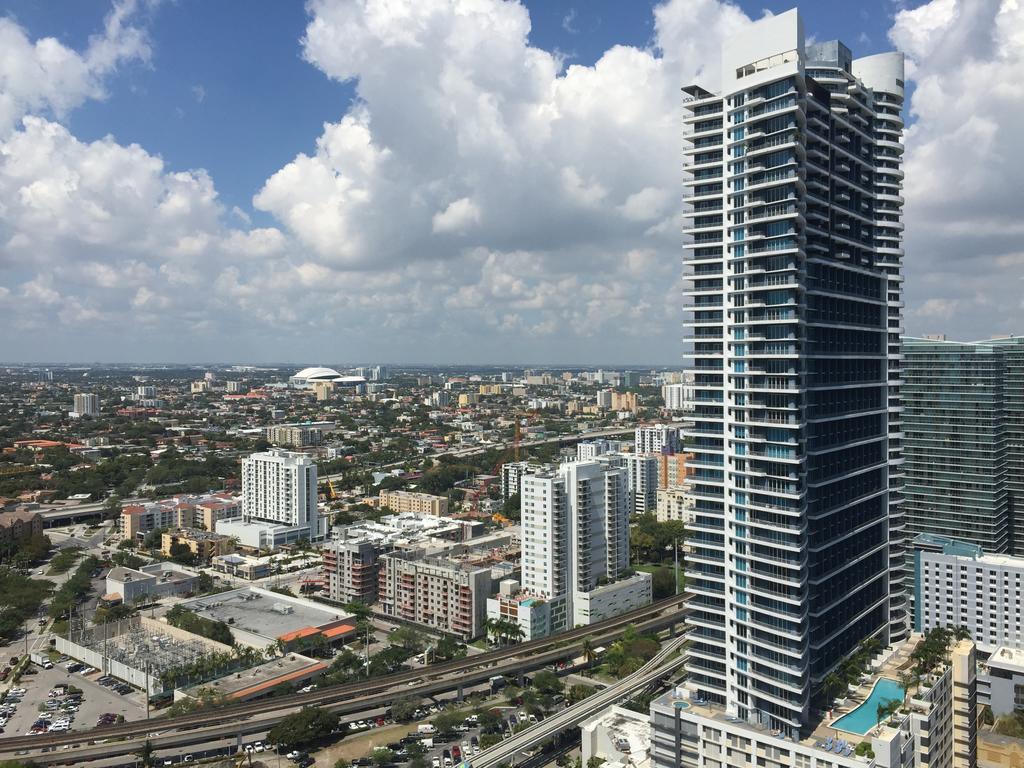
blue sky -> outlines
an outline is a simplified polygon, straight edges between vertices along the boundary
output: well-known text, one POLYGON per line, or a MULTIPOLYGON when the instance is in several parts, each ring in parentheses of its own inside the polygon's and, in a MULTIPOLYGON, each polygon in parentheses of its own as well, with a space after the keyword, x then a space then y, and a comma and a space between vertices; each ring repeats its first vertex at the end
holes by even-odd
MULTIPOLYGON (((0 206, 0 323, 13 331, 0 338, 0 360, 289 361, 343 365, 348 362, 679 363, 682 359, 680 85, 716 78, 721 40, 769 12, 786 12, 792 3, 709 0, 309 0, 305 3, 274 0, 0 0, 0 206)), ((906 120, 906 331, 974 338, 1019 331, 1024 250, 1019 247, 1019 181, 1024 169, 1016 138, 1024 131, 1024 95, 1004 84, 1024 81, 1024 9, 1009 0, 817 0, 801 6, 805 30, 813 40, 840 38, 860 56, 898 47, 908 55, 906 120)))
MULTIPOLYGON (((151 64, 130 66, 109 83, 109 99, 88 102, 71 114, 66 123, 80 139, 91 140, 112 133, 120 143, 138 143, 163 157, 172 168, 208 168, 222 198, 229 207, 238 206, 262 222, 269 218, 251 208, 250 199, 266 178, 300 152, 308 151, 323 123, 339 120, 354 96, 354 85, 332 82, 302 58, 299 42, 309 18, 301 2, 270 0, 247 0, 243 3, 177 0, 162 2, 146 11, 154 49, 151 64)), ((648 0, 534 0, 527 3, 532 23, 530 42, 541 49, 561 51, 570 63, 591 65, 612 45, 648 46, 653 38, 653 3, 648 0)), ((828 40, 843 29, 843 39, 861 53, 892 49, 884 34, 891 23, 892 0, 851 3, 840 0, 823 0, 802 6, 807 34, 828 40)), ((106 0, 9 0, 1 5, 36 37, 53 36, 75 49, 83 48, 111 6, 106 0)), ((739 2, 748 15, 756 16, 766 9, 776 13, 792 8, 793 2, 739 2)))

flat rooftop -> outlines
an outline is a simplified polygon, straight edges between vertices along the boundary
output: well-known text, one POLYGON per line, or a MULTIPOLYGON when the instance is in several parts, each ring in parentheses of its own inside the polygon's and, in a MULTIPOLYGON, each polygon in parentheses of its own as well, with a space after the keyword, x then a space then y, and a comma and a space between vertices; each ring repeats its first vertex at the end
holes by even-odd
POLYGON ((999 646, 989 657, 986 663, 991 667, 996 667, 1016 671, 1024 672, 1024 649, 1015 648, 1004 646, 999 646))
POLYGON ((303 679, 318 674, 327 668, 326 664, 311 658, 297 654, 290 653, 284 656, 249 669, 233 673, 219 679, 187 689, 184 693, 197 698, 202 690, 212 690, 227 697, 242 700, 262 695, 278 685, 303 679))
POLYGON ((181 602, 181 607, 195 612, 201 616, 226 623, 229 627, 265 637, 269 643, 284 635, 309 627, 320 627, 343 620, 351 619, 351 615, 343 611, 300 598, 292 597, 253 587, 242 588, 181 602))

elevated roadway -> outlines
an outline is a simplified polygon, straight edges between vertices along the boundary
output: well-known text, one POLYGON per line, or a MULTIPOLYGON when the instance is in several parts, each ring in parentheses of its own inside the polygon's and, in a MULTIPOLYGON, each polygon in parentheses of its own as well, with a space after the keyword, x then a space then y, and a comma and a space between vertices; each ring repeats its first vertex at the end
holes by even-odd
POLYGON ((513 762, 515 755, 533 748, 568 728, 577 726, 586 719, 593 716, 611 704, 618 703, 675 671, 684 662, 684 657, 677 654, 685 641, 685 637, 678 637, 671 640, 646 664, 637 671, 605 689, 564 710, 553 715, 513 735, 472 758, 471 765, 465 763, 466 768, 495 768, 500 765, 513 762))
POLYGON ((682 623, 685 615, 685 596, 674 596, 615 618, 546 638, 413 670, 301 694, 293 694, 248 702, 172 718, 157 718, 79 732, 0 738, 0 757, 7 759, 29 750, 34 761, 41 763, 79 763, 100 757, 133 753, 148 738, 160 747, 200 744, 212 736, 228 736, 265 730, 278 720, 304 706, 322 706, 346 715, 389 704, 397 695, 423 698, 445 692, 458 691, 464 686, 498 675, 518 675, 524 671, 541 668, 577 653, 584 640, 607 642, 621 635, 627 625, 634 624, 640 632, 656 631, 682 623), (160 737, 149 737, 158 730, 160 737))

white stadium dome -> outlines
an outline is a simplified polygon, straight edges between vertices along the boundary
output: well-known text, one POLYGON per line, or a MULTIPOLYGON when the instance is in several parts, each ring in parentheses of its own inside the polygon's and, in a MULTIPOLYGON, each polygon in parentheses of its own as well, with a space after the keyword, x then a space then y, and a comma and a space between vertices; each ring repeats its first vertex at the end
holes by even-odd
POLYGON ((324 367, 307 367, 289 378, 293 386, 307 386, 317 382, 332 382, 337 384, 354 385, 366 383, 366 379, 361 376, 344 375, 333 369, 324 367))
POLYGON ((340 373, 333 369, 322 367, 308 367, 294 374, 293 378, 300 379, 304 379, 308 381, 331 381, 343 377, 340 373))

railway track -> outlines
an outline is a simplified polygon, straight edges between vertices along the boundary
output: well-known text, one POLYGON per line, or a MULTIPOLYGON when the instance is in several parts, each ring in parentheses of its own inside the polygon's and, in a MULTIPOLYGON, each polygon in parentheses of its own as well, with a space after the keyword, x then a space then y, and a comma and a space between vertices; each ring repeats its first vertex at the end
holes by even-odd
POLYGON ((680 610, 666 618, 664 612, 682 606, 686 596, 677 595, 602 622, 568 631, 552 637, 528 642, 422 668, 305 693, 284 695, 171 718, 158 718, 63 734, 13 737, 0 739, 0 756, 27 749, 54 748, 86 744, 102 738, 108 742, 144 737, 154 730, 165 732, 222 724, 230 725, 249 717, 307 706, 343 705, 341 709, 351 711, 354 704, 363 707, 387 692, 401 691, 403 695, 429 695, 440 687, 457 688, 463 678, 454 677, 461 672, 484 671, 505 661, 525 656, 542 656, 546 660, 559 657, 582 643, 584 639, 604 640, 613 638, 631 623, 637 623, 639 629, 681 621, 685 611, 680 610))

